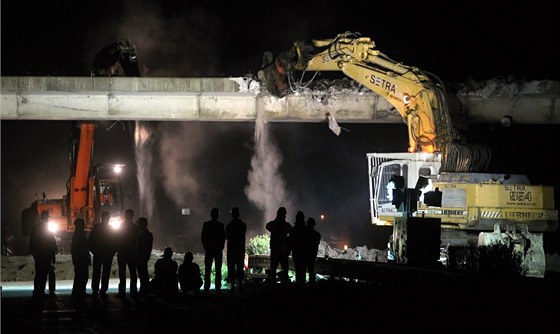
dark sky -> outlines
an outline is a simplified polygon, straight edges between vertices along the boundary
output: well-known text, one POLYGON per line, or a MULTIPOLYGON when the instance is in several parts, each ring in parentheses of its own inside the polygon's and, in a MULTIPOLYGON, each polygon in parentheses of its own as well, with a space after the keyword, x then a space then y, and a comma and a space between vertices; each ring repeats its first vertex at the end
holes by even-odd
MULTIPOLYGON (((312 1, 187 1, 173 0, 147 1, 46 1, 2 0, 1 71, 2 76, 88 76, 94 54, 101 48, 120 38, 128 38, 136 45, 142 73, 147 77, 199 77, 256 75, 261 65, 263 52, 269 50, 275 53, 288 49, 295 40, 326 39, 346 31, 359 32, 375 41, 378 49, 397 61, 433 72, 447 82, 461 82, 469 78, 484 80, 500 75, 529 80, 559 79, 559 22, 556 8, 549 2, 532 1, 530 6, 511 3, 501 7, 480 1, 450 2, 434 5, 416 1, 362 1, 344 2, 312 1)), ((151 188, 157 197, 153 208, 139 207, 137 176, 129 169, 130 206, 143 216, 150 212, 151 226, 159 235, 158 246, 187 244, 195 250, 198 246, 200 222, 207 219, 211 206, 220 207, 224 222, 229 219, 229 207, 238 205, 253 234, 261 232, 265 220, 272 220, 248 200, 244 192, 253 153, 255 123, 221 123, 152 122, 144 125, 153 133, 151 188), (191 207, 193 214, 186 218, 176 214, 181 207, 191 207)), ((366 153, 378 151, 403 151, 407 148, 405 125, 341 124, 346 130, 338 138, 322 123, 268 123, 281 160, 278 177, 291 201, 288 216, 293 217, 298 209, 313 217, 325 212, 330 220, 318 228, 326 238, 345 238, 356 244, 383 245, 387 233, 372 230, 369 222, 366 153)), ((66 179, 70 121, 2 121, 2 222, 19 231, 19 212, 34 199, 34 194, 45 191, 53 197, 62 196, 66 179)), ((134 122, 100 124, 96 131, 95 163, 120 161, 135 167, 134 122)), ((488 126, 488 140, 496 129, 488 126)), ((500 135, 516 136, 512 132, 500 135)))
POLYGON ((2 75, 88 75, 94 53, 119 38, 129 38, 137 46, 139 59, 146 76, 239 76, 256 72, 261 64, 263 51, 270 50, 276 53, 288 49, 295 40, 326 39, 346 31, 359 32, 375 41, 379 50, 396 60, 438 74, 444 81, 461 80, 471 76, 481 81, 499 75, 513 75, 530 79, 558 79, 560 57, 558 45, 560 26, 555 5, 548 1, 538 1, 501 4, 487 1, 439 2, 411 1, 353 1, 335 2, 320 0, 294 1, 252 1, 116 0, 81 1, 79 5, 74 1, 66 0, 41 1, 27 0, 2 0, 2 75))

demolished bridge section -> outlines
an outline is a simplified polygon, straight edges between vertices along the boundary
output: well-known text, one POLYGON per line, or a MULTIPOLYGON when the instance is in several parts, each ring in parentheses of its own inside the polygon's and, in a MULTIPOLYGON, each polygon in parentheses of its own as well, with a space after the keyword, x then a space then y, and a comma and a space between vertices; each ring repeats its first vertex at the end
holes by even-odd
MULTIPOLYGON (((249 77, 209 78, 84 77, 1 77, 0 103, 2 120, 52 120, 63 119, 114 120, 223 121, 255 121, 258 114, 268 121, 297 122, 327 122, 330 115, 339 122, 402 123, 402 118, 387 100, 375 93, 357 89, 331 87, 323 90, 303 90, 278 99, 262 89, 259 82, 249 77)), ((560 82, 546 82, 545 89, 517 95, 488 93, 488 89, 479 94, 475 91, 463 92, 448 95, 449 107, 452 118, 461 122, 499 122, 506 116, 518 123, 531 124, 548 124, 560 122, 560 82)))

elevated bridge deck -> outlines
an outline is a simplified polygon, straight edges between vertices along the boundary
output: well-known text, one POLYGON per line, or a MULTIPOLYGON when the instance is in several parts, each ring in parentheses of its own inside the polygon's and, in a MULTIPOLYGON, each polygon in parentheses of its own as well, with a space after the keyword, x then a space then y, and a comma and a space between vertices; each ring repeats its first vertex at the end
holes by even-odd
MULTIPOLYGON (((403 123, 402 118, 384 98, 372 92, 368 93, 346 90, 325 92, 321 97, 312 92, 292 94, 280 99, 262 91, 259 82, 247 77, 210 78, 80 77, 1 77, 0 105, 1 109, 0 115, 2 120, 51 120, 64 119, 81 120, 166 120, 189 121, 255 121, 258 115, 269 121, 324 122, 329 114, 340 122, 403 123)), ((515 122, 529 124, 547 124, 560 122, 560 83, 554 82, 548 94, 519 95, 514 97, 506 96, 448 95, 452 119, 470 122, 499 122, 506 115, 512 116, 515 122)))

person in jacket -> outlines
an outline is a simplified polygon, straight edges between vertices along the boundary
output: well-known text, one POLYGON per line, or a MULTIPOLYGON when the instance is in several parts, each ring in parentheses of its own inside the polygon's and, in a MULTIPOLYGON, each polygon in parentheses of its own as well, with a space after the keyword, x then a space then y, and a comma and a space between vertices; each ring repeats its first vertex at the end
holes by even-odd
POLYGON ((178 295, 178 277, 177 273, 178 269, 178 263, 172 258, 173 254, 172 248, 166 247, 162 258, 158 259, 154 265, 154 277, 150 283, 150 293, 167 298, 172 298, 178 295))
POLYGON ((109 285, 109 280, 113 261, 116 251, 114 236, 115 231, 113 229, 109 224, 111 217, 110 212, 104 211, 101 215, 100 222, 94 225, 90 234, 88 241, 90 251, 93 255, 92 268, 92 278, 91 287, 93 295, 106 298, 109 285))
POLYGON ((184 256, 183 263, 179 266, 178 271, 178 277, 181 291, 184 296, 188 295, 188 292, 193 292, 196 294, 200 294, 200 290, 203 284, 200 267, 197 263, 193 262, 194 256, 192 252, 187 251, 184 256))
POLYGON ((77 218, 74 222, 75 229, 72 236, 71 245, 71 252, 72 262, 74 269, 74 275, 72 291, 72 297, 80 299, 87 296, 86 288, 89 277, 89 267, 91 264, 91 257, 88 245, 88 240, 84 230, 85 222, 82 218, 77 218))
POLYGON ((238 207, 232 207, 230 215, 231 213, 232 220, 227 224, 225 228, 227 244, 227 250, 226 254, 227 258, 228 280, 230 284, 230 291, 235 292, 236 283, 239 291, 243 291, 244 266, 246 239, 246 223, 240 219, 240 211, 238 207))
POLYGON ((54 234, 48 228, 48 224, 50 216, 49 211, 45 210, 40 213, 40 221, 32 228, 30 236, 30 247, 31 253, 35 262, 35 271, 33 297, 36 298, 44 298, 46 286, 49 273, 53 265, 53 261, 58 253, 58 248, 54 234))
POLYGON ((147 296, 149 292, 149 285, 150 281, 149 277, 148 264, 151 256, 153 245, 153 235, 147 228, 148 224, 148 220, 144 217, 140 217, 137 222, 139 233, 137 239, 136 247, 137 263, 137 268, 138 276, 140 283, 140 287, 139 294, 142 296, 147 296))
POLYGON ((212 267, 214 264, 215 270, 215 289, 217 293, 221 293, 221 283, 222 277, 221 272, 223 260, 223 251, 225 244, 225 228, 223 223, 218 220, 220 213, 218 208, 212 208, 210 212, 211 219, 203 223, 201 238, 202 244, 205 252, 204 263, 205 268, 204 277, 204 292, 208 294, 211 284, 211 277, 212 267))
POLYGON ((277 211, 276 218, 266 224, 266 228, 270 233, 270 257, 271 267, 269 273, 269 280, 272 284, 277 282, 277 267, 280 265, 282 270, 280 277, 282 284, 289 284, 289 275, 288 277, 290 248, 289 249, 288 238, 292 225, 286 221, 287 209, 281 206, 277 211))

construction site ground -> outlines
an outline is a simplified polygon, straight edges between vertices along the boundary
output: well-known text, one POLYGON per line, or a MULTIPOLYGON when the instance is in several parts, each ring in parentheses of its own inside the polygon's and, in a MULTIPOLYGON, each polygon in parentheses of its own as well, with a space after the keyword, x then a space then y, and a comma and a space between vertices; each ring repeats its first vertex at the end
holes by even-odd
POLYGON ((428 330, 432 333, 505 332, 558 333, 560 314, 559 277, 555 275, 544 278, 516 278, 439 274, 425 270, 411 270, 405 275, 389 270, 379 270, 377 279, 363 281, 335 278, 318 281, 314 286, 272 285, 260 279, 248 280, 244 292, 232 293, 225 289, 220 295, 213 288, 210 293, 169 299, 153 296, 145 298, 117 298, 117 280, 112 278, 108 298, 87 297, 84 303, 79 303, 71 298, 71 281, 57 281, 57 297, 47 297, 38 303, 31 298, 32 282, 2 283, 1 321, 2 333, 165 333, 182 331, 192 333, 295 333, 346 332, 390 330, 394 333, 428 330))

